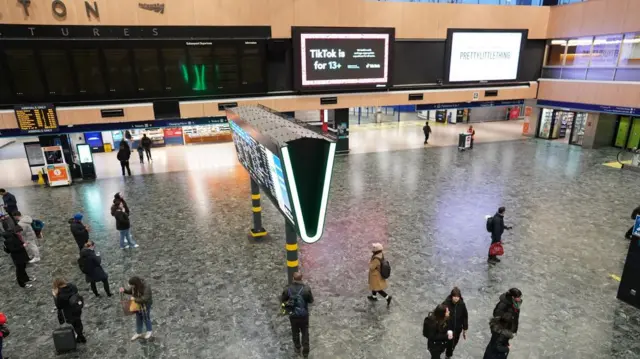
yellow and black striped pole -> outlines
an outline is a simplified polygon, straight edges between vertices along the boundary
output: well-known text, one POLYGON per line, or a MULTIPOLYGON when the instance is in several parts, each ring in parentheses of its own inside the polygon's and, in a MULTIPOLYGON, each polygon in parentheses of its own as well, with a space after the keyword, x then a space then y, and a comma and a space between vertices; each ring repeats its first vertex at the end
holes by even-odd
POLYGON ((287 266, 288 282, 290 285, 293 281, 293 274, 298 271, 299 262, 298 257, 298 251, 297 234, 294 226, 289 221, 285 221, 286 249, 286 258, 287 266))
POLYGON ((256 180, 251 179, 251 197, 252 201, 253 223, 253 227, 250 231, 249 238, 257 240, 261 240, 266 238, 267 234, 266 230, 262 226, 262 219, 260 197, 261 197, 259 185, 254 181, 256 180))

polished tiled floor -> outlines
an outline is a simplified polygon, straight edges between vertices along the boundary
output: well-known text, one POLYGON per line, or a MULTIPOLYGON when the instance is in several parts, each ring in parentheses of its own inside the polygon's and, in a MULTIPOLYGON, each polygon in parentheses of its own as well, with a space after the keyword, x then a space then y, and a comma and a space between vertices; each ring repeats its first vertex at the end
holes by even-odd
MULTIPOLYGON (((545 141, 529 140, 478 144, 473 151, 459 152, 454 146, 348 155, 336 159, 324 239, 312 245, 301 245, 301 266, 316 298, 311 320, 311 358, 426 358, 426 342, 421 336, 422 319, 457 284, 462 290, 470 312, 469 339, 459 345, 455 358, 480 358, 489 339, 488 320, 499 295, 513 285, 522 289, 525 298, 519 335, 513 341, 510 359, 541 358, 640 358, 640 316, 637 310, 616 300, 617 282, 609 276, 621 272, 628 242, 622 236, 630 224, 627 216, 637 204, 637 175, 599 165, 615 155, 615 151, 592 151, 545 141), (366 301, 368 248, 372 242, 383 242, 393 267, 389 291, 395 296, 392 308, 366 301), (484 228, 484 217, 501 205, 507 206, 507 222, 515 228, 504 237, 506 253, 501 264, 491 267, 485 262, 489 238, 484 228)), ((5 342, 5 355, 11 358, 54 358, 51 331, 58 326, 50 295, 50 280, 61 275, 78 284, 88 302, 83 316, 89 342, 77 353, 60 358, 244 358, 267 359, 294 358, 287 318, 280 316, 277 296, 286 279, 283 221, 272 204, 264 202, 264 223, 274 239, 254 244, 245 238, 251 217, 248 176, 234 161, 217 159, 225 156, 226 147, 197 146, 198 160, 189 157, 188 165, 167 162, 166 167, 188 169, 127 178, 105 176, 97 181, 61 188, 11 187, 23 211, 47 222, 42 262, 28 270, 39 278, 34 288, 23 290, 16 285, 8 256, 0 259, 0 310, 8 314, 13 335, 5 342), (122 284, 132 274, 140 275, 154 285, 154 340, 130 343, 134 318, 123 316, 117 299, 94 299, 76 265, 77 249, 68 231, 67 220, 76 211, 84 212, 114 288, 122 284), (123 190, 131 208, 133 235, 142 247, 126 253, 118 249, 116 228, 108 210, 114 192, 123 190)), ((153 166, 165 166, 159 156, 153 166)))

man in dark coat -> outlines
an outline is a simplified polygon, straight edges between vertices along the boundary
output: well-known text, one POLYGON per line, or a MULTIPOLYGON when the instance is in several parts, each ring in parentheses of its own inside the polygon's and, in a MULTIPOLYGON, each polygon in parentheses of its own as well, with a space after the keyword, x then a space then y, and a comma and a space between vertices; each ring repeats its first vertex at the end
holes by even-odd
POLYGON ((2 198, 4 205, 4 209, 7 214, 12 215, 13 215, 13 213, 18 211, 17 202, 17 201, 14 195, 8 192, 3 188, 0 188, 0 194, 2 198))
MULTIPOLYGON (((504 216, 506 211, 505 207, 500 207, 495 215, 491 218, 491 244, 498 243, 496 242, 501 242, 502 235, 505 229, 509 230, 513 227, 505 226, 504 221, 504 216)), ((500 259, 497 258, 497 256, 493 256, 489 253, 488 258, 489 262, 500 262, 500 259)))
POLYGON ((454 336, 452 340, 448 341, 445 355, 448 359, 453 356, 453 352, 460 339, 461 333, 466 341, 466 333, 468 329, 468 312, 464 301, 461 295, 460 288, 454 287, 450 294, 443 303, 449 310, 448 325, 448 330, 452 331, 454 336))
POLYGON ((511 288, 510 290, 500 296, 500 299, 493 312, 493 317, 502 317, 504 313, 509 312, 512 314, 512 331, 514 334, 518 332, 519 319, 520 311, 522 303, 522 292, 517 288, 511 288))
POLYGON ((307 358, 310 350, 309 345, 309 317, 308 304, 313 303, 314 299, 310 288, 302 282, 302 274, 298 272, 293 274, 293 283, 285 288, 281 296, 281 301, 283 308, 290 298, 301 298, 303 301, 302 305, 305 313, 301 315, 290 314, 290 318, 292 337, 296 352, 298 353, 302 350, 303 357, 307 358), (302 338, 302 344, 300 340, 300 335, 302 338))
POLYGON ((425 137, 424 144, 428 144, 428 140, 432 131, 430 126, 428 120, 425 124, 425 125, 423 128, 423 132, 425 137))
POLYGON ((130 148, 126 141, 121 141, 119 150, 117 154, 117 158, 120 162, 122 171, 122 175, 125 176, 125 168, 128 173, 129 176, 131 176, 131 173, 129 165, 129 161, 131 154, 130 148))
MULTIPOLYGON (((635 222, 636 216, 640 215, 640 206, 639 206, 632 211, 631 217, 635 222)), ((625 238, 630 239, 632 239, 632 234, 635 223, 634 221, 634 226, 633 224, 626 233, 625 236, 625 238)))
POLYGON ((83 334, 83 325, 81 319, 82 314, 81 303, 81 298, 75 285, 60 279, 55 279, 54 284, 55 288, 52 293, 55 299, 55 305, 58 311, 58 319, 60 324, 64 324, 65 322, 72 325, 76 335, 76 342, 81 343, 86 343, 86 339, 83 334), (74 304, 72 306, 72 300, 74 304))
POLYGON ((22 241, 18 233, 8 228, 10 227, 5 223, 3 223, 3 230, 2 235, 4 242, 4 251, 10 255, 15 266, 16 270, 16 278, 20 287, 29 287, 33 286, 27 282, 36 280, 34 278, 30 278, 26 271, 26 266, 30 259, 26 250, 25 245, 22 241))
POLYGON ((143 134, 143 136, 140 142, 146 154, 147 159, 149 162, 152 161, 151 150, 150 152, 152 145, 152 140, 145 134, 143 134))
POLYGON ((86 281, 90 283, 91 289, 96 297, 100 297, 96 287, 96 282, 102 282, 105 291, 108 297, 112 296, 109 286, 107 273, 104 270, 101 265, 101 257, 95 251, 95 243, 91 241, 88 241, 80 252, 80 257, 78 261, 80 268, 86 276, 86 281))
POLYGON ((81 251, 89 240, 89 235, 90 227, 82 223, 83 215, 80 213, 76 213, 73 218, 69 219, 68 223, 70 224, 70 229, 79 249, 81 251))

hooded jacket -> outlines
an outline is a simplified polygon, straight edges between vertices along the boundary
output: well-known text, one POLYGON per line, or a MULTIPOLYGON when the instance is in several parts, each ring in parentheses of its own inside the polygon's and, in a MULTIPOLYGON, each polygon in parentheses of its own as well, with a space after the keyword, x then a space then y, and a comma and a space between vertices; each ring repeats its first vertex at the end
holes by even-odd
POLYGON ((486 349, 484 354, 483 359, 501 359, 506 358, 509 351, 509 340, 513 338, 514 334, 509 330, 501 327, 499 321, 495 318, 491 320, 490 325, 491 335, 492 333, 491 339, 486 349))
POLYGON ((68 222, 70 225, 70 229, 73 236, 80 250, 84 249, 84 244, 89 241, 89 232, 81 221, 76 220, 72 217, 68 222))
POLYGON ((124 146, 120 148, 117 154, 117 159, 120 161, 127 161, 130 159, 131 153, 131 152, 128 146, 124 146))
POLYGON ((22 228, 22 232, 23 240, 30 243, 35 241, 38 239, 32 226, 33 222, 33 218, 27 215, 21 215, 19 222, 18 220, 18 225, 22 228))
POLYGON ((468 312, 463 298, 461 297, 459 301, 455 305, 450 294, 443 303, 449 309, 450 315, 448 321, 448 330, 451 330, 455 333, 464 330, 468 330, 468 312))
POLYGON ((520 309, 515 307, 513 299, 508 293, 501 294, 499 302, 494 309, 493 313, 493 317, 502 317, 503 313, 508 312, 512 313, 513 317, 513 326, 511 331, 514 333, 517 333, 519 324, 519 319, 520 309))
POLYGON ((76 311, 72 310, 70 302, 71 297, 78 294, 78 291, 75 285, 69 282, 65 287, 60 288, 56 297, 55 298, 55 304, 58 311, 58 316, 60 323, 71 323, 77 319, 81 318, 82 310, 76 311))
POLYGON ((102 281, 108 279, 108 276, 104 270, 101 265, 101 257, 97 256, 94 250, 89 248, 85 248, 80 251, 80 258, 84 263, 84 272, 87 282, 97 282, 102 281))

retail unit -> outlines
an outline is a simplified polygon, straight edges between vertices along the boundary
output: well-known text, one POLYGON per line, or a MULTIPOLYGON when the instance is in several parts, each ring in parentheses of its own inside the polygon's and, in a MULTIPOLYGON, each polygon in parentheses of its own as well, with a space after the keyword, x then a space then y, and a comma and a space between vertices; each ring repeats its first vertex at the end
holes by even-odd
POLYGON ((217 124, 194 126, 183 126, 185 144, 203 143, 209 143, 232 142, 232 135, 228 123, 224 123, 222 124, 217 124))
POLYGON ((617 123, 617 128, 614 140, 614 146, 619 148, 632 149, 640 147, 640 117, 620 116, 617 123))
POLYGON ((576 145, 582 145, 587 114, 564 110, 559 110, 544 108, 540 114, 538 125, 538 133, 537 137, 547 139, 567 139, 568 143, 576 145))

